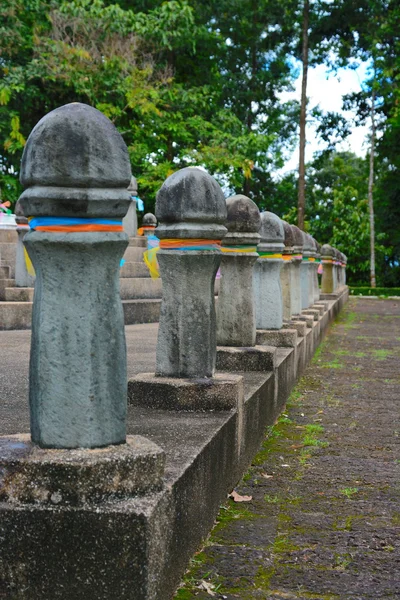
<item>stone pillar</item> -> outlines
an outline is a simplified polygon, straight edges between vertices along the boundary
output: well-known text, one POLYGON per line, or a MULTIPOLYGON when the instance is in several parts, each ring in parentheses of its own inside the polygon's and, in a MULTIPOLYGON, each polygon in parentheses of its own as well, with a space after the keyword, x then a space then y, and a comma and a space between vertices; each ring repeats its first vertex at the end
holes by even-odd
POLYGON ((301 270, 303 251, 303 235, 301 230, 296 226, 292 224, 293 235, 294 239, 293 256, 291 263, 292 310, 292 315, 299 315, 302 309, 301 300, 301 270))
POLYGON ((136 202, 136 197, 138 192, 137 185, 137 181, 135 177, 131 176, 130 182, 127 190, 130 196, 130 201, 127 213, 123 219, 123 228, 128 237, 135 237, 137 234, 137 225, 136 202))
POLYGON ((330 245, 326 244, 321 247, 321 257, 323 268, 321 287, 322 294, 328 294, 334 292, 334 276, 333 272, 334 264, 334 249, 330 245))
POLYGON ((227 224, 228 232, 223 240, 223 244, 221 249, 223 253, 220 267, 221 275, 217 309, 217 343, 221 346, 254 346, 256 341, 256 327, 253 290, 253 269, 255 262, 258 258, 257 245, 260 239, 259 231, 261 223, 260 213, 255 203, 244 195, 237 195, 227 199, 227 224))
POLYGON ((28 139, 22 159, 21 182, 26 188, 20 199, 22 211, 29 217, 32 230, 26 234, 24 241, 36 271, 36 286, 33 306, 29 396, 32 441, 42 447, 55 448, 91 448, 123 443, 126 438, 126 354, 123 313, 119 292, 119 267, 128 239, 122 228, 122 219, 129 205, 129 195, 126 189, 130 178, 130 164, 127 149, 122 138, 110 121, 100 112, 86 105, 73 103, 52 111, 37 124, 28 139))
POLYGON ((155 234, 155 230, 157 225, 157 220, 154 214, 150 213, 146 213, 143 217, 142 223, 143 235, 146 237, 150 236, 155 234))
POLYGON ((309 266, 309 260, 313 253, 313 249, 311 243, 310 236, 304 232, 302 232, 303 238, 303 252, 302 263, 300 268, 301 290, 301 305, 302 309, 307 309, 310 305, 309 299, 310 301, 309 293, 310 287, 309 283, 310 279, 309 275, 310 271, 309 266))
POLYGON ((242 379, 237 376, 215 376, 216 350, 216 323, 214 293, 214 282, 221 258, 221 241, 227 231, 224 224, 227 217, 226 202, 221 188, 214 178, 201 169, 190 167, 179 170, 166 180, 157 194, 156 205, 157 228, 155 233, 160 240, 160 248, 157 255, 163 286, 163 290, 156 356, 156 374, 140 374, 129 382, 129 399, 131 403, 167 409, 190 410, 224 410, 237 405, 242 379))
POLYGON ((343 285, 346 285, 346 273, 347 261, 347 257, 346 255, 342 253, 343 259, 343 264, 342 279, 343 285))
POLYGON ((280 273, 283 305, 283 322, 290 322, 292 315, 294 291, 292 285, 292 267, 294 243, 294 233, 291 225, 284 221, 282 221, 284 229, 284 247, 282 256, 283 260, 282 268, 280 273))
POLYGON ((282 292, 280 278, 280 271, 283 263, 282 256, 282 252, 284 248, 284 230, 282 220, 271 212, 263 212, 261 215, 261 226, 260 231, 261 239, 258 248, 259 259, 258 259, 254 269, 254 286, 256 314, 256 323, 257 329, 267 330, 272 329, 281 329, 283 322, 283 313, 282 292))
POLYGON ((308 238, 310 250, 310 255, 308 261, 308 306, 310 307, 314 304, 315 284, 314 279, 316 255, 316 250, 317 250, 314 238, 310 234, 306 234, 308 238))
POLYGON ((35 275, 28 273, 26 256, 25 255, 26 251, 24 247, 23 242, 25 235, 29 230, 28 219, 24 216, 19 202, 17 202, 15 213, 16 213, 17 232, 18 236, 16 254, 15 277, 15 281, 16 287, 30 288, 34 287, 35 281, 35 275))
POLYGON ((315 240, 314 240, 316 247, 316 259, 314 265, 314 303, 319 301, 320 299, 320 292, 318 274, 318 270, 321 263, 321 255, 320 253, 321 249, 321 245, 315 240))

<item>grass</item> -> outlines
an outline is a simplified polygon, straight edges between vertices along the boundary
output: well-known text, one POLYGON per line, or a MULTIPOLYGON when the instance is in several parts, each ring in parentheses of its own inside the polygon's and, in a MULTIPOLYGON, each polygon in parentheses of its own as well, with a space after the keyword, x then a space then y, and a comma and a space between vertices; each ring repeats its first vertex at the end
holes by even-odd
POLYGON ((380 349, 376 349, 371 351, 372 355, 379 360, 385 360, 387 357, 392 355, 392 353, 390 350, 380 349))
POLYGON ((358 493, 359 489, 356 487, 345 487, 347 488, 342 488, 340 491, 340 493, 344 495, 349 499, 351 498, 358 493))

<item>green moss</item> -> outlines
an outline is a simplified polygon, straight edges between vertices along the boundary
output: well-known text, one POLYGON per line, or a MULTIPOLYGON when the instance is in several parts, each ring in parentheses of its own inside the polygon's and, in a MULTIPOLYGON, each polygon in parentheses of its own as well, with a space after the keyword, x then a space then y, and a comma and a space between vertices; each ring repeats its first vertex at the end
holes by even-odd
POLYGON ((387 357, 392 355, 392 353, 390 350, 380 349, 375 349, 371 351, 372 355, 379 360, 385 360, 387 357))
POLYGON ((329 443, 328 442, 324 442, 320 440, 311 434, 306 434, 308 435, 305 435, 302 441, 303 441, 304 446, 319 447, 328 447, 329 443))
POLYGON ((276 504, 280 502, 279 496, 275 495, 270 495, 266 494, 265 496, 264 494, 264 501, 268 503, 276 504))
POLYGON ((254 581, 254 585, 256 589, 260 589, 264 591, 269 591, 270 587, 271 580, 275 572, 275 568, 272 566, 266 568, 260 567, 257 573, 254 581))
POLYGON ((335 360, 329 362, 323 363, 320 366, 323 368, 336 369, 342 369, 344 366, 344 364, 340 362, 336 359, 333 359, 335 360))
POLYGON ((274 554, 288 553, 293 552, 299 550, 299 546, 292 543, 287 535, 283 534, 278 534, 274 541, 272 546, 272 550, 274 554))
POLYGON ((305 427, 305 431, 306 429, 307 433, 312 434, 322 433, 324 432, 324 428, 323 426, 319 424, 314 423, 312 424, 307 424, 305 427))

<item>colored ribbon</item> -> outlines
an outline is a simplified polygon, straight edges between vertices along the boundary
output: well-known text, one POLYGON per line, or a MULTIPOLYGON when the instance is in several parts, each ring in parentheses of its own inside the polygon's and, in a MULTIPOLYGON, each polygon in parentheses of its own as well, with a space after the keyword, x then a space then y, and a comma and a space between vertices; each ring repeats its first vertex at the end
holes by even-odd
POLYGON ((29 225, 32 230, 40 231, 68 233, 75 232, 123 232, 122 220, 89 218, 45 217, 29 217, 29 225))
POLYGON ((258 252, 259 256, 259 258, 268 259, 282 259, 282 254, 280 253, 258 252))
POLYGON ((257 252, 257 248, 256 246, 246 245, 239 245, 237 246, 221 246, 221 251, 224 253, 250 253, 257 252))
POLYGON ((154 230, 156 226, 141 226, 137 231, 137 235, 142 236, 144 235, 144 231, 154 231, 154 230))
POLYGON ((24 248, 24 253, 25 263, 27 271, 30 276, 35 277, 35 271, 32 263, 27 251, 25 247, 24 248))
POLYGON ((193 239, 188 239, 166 239, 160 240, 160 249, 176 250, 183 251, 197 251, 210 250, 221 249, 221 240, 193 239))

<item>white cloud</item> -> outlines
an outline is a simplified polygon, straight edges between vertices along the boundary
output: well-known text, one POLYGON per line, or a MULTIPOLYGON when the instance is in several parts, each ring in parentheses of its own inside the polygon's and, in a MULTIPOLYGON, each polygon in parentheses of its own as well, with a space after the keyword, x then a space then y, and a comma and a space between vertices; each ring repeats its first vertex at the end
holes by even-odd
MULTIPOLYGON (((309 101, 308 106, 309 110, 318 104, 323 111, 335 111, 350 119, 354 117, 354 113, 342 110, 342 97, 346 94, 360 91, 362 81, 366 78, 367 64, 363 63, 356 70, 340 68, 336 74, 331 73, 323 64, 308 70, 307 94, 309 101)), ((367 137, 369 133, 369 126, 353 126, 351 134, 346 141, 337 146, 337 150, 350 150, 360 156, 364 156, 367 150, 367 137)), ((306 161, 310 161, 316 151, 323 148, 323 144, 317 139, 315 125, 308 123, 306 133, 306 161)), ((300 101, 301 93, 301 73, 295 83, 295 91, 282 93, 280 97, 282 101, 286 101, 296 99, 300 101)), ((281 173, 298 168, 298 148, 287 162, 281 173)))

